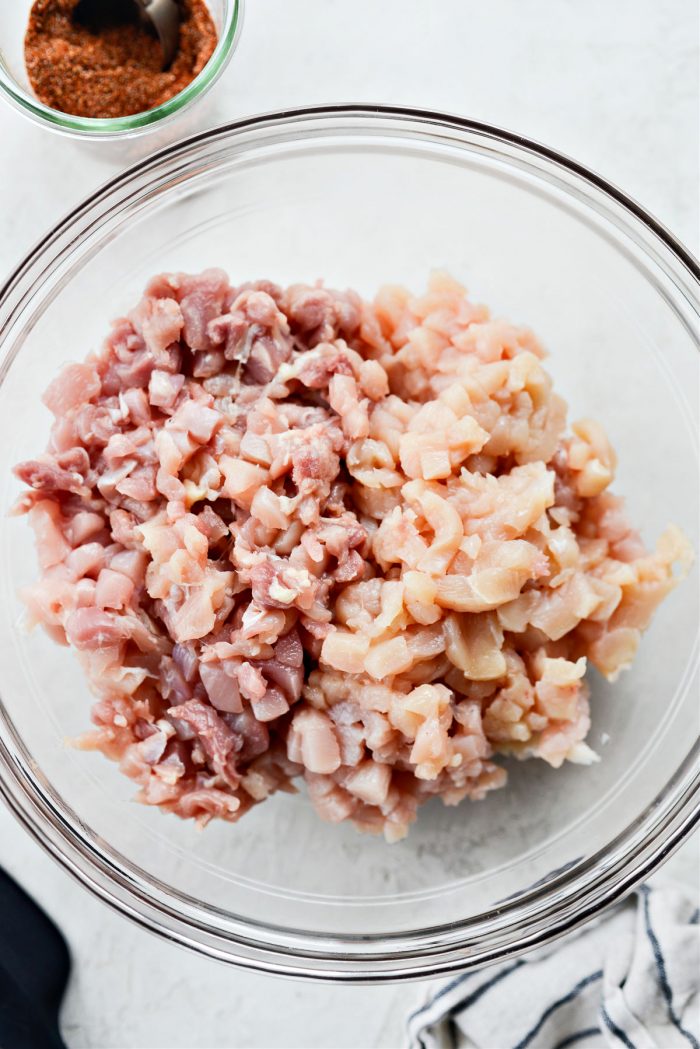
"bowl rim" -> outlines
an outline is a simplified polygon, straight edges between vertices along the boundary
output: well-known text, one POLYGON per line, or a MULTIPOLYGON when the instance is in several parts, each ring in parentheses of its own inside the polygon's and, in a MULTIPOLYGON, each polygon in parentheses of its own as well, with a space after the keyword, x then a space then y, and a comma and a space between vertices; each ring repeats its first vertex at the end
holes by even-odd
MULTIPOLYGON (((148 892, 75 831, 36 781, 13 741, 22 748, 0 698, 0 793, 13 813, 48 853, 92 892, 145 928, 210 956, 251 969, 311 979, 362 982, 421 978, 486 965, 545 944, 587 921, 624 896, 653 872, 700 823, 700 742, 696 742, 657 799, 578 871, 553 874, 543 887, 536 886, 513 904, 506 902, 498 913, 515 915, 510 925, 501 921, 495 932, 484 928, 484 914, 446 926, 388 935, 353 937, 314 933, 301 935, 239 918, 218 930, 167 904, 150 885, 148 892), (604 855, 605 866, 594 863, 604 855)), ((700 312, 700 265, 682 243, 633 199, 576 161, 520 135, 485 123, 426 110, 395 106, 349 104, 307 107, 267 113, 227 123, 187 138, 144 159, 104 183, 53 226, 23 258, 0 289, 0 342, 29 299, 38 266, 43 274, 60 268, 67 236, 73 246, 88 236, 90 223, 71 234, 74 224, 96 212, 133 179, 207 143, 257 130, 286 130, 333 121, 332 131, 361 133, 387 123, 409 137, 416 123, 423 138, 445 132, 495 140, 518 154, 541 160, 585 184, 621 209, 653 239, 642 247, 651 255, 654 239, 668 251, 674 263, 673 278, 686 292, 696 314, 700 312), (58 249, 41 268, 41 262, 54 247, 58 249)), ((0 383, 14 357, 11 345, 0 362, 0 383)))
POLYGON ((44 104, 35 96, 22 88, 7 70, 0 54, 0 89, 10 104, 34 122, 52 131, 85 141, 117 140, 137 137, 161 127, 186 110, 209 91, 218 80, 228 65, 239 42, 244 18, 244 0, 229 0, 226 18, 212 55, 198 75, 176 94, 159 105, 148 110, 122 117, 106 118, 83 117, 66 113, 44 104))

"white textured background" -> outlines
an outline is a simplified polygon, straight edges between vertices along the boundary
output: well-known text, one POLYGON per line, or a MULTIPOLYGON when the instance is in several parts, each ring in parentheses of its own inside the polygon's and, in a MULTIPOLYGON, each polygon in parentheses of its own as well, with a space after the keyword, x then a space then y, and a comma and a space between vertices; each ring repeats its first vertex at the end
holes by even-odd
MULTIPOLYGON (((209 123, 277 108, 328 102, 385 102, 441 109, 507 127, 561 149, 625 189, 697 252, 698 229, 698 4, 690 0, 454 0, 248 0, 244 31, 209 123)), ((304 985, 231 970, 162 942, 117 916, 62 873, 2 809, 0 813, 0 859, 61 925, 69 941, 76 966, 62 1017, 68 1049, 187 1049, 265 1047, 401 1047, 403 1018, 418 989, 409 987, 351 988, 304 985)), ((85 156, 67 140, 49 135, 6 107, 0 107, 0 280, 47 227, 113 171, 114 164, 85 156)), ((660 876, 681 878, 698 891, 700 859, 697 836, 672 859, 660 876)))

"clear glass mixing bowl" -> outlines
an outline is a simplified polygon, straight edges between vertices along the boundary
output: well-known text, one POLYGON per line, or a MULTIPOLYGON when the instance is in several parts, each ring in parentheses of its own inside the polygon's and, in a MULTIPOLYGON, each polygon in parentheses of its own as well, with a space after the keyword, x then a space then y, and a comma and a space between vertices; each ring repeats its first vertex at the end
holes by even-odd
MULTIPOLYGON (((112 180, 51 231, 13 274, 0 298, 0 475, 5 509, 17 494, 10 466, 43 448, 50 420, 39 395, 64 361, 80 358, 101 340, 110 318, 133 304, 148 276, 159 270, 224 266, 234 282, 262 275, 281 282, 317 279, 370 293, 385 280, 422 288, 431 267, 446 267, 499 314, 532 325, 551 350, 550 367, 575 416, 589 413, 604 421, 621 458, 617 485, 650 544, 670 520, 682 526, 697 548, 697 268, 683 248, 637 205, 578 165, 513 135, 467 121, 411 111, 335 107, 254 118, 214 130, 160 153, 112 180)), ((630 890, 663 860, 698 820, 697 578, 686 581, 662 606, 632 668, 614 686, 592 677, 592 744, 603 756, 600 765, 553 770, 541 762, 511 763, 509 787, 481 801, 446 810, 438 802, 424 809, 406 841, 393 845, 318 820, 304 796, 277 796, 234 825, 213 823, 206 831, 130 802, 134 787, 103 756, 73 752, 63 740, 86 729, 91 699, 74 658, 39 632, 25 634, 16 589, 36 576, 33 540, 25 520, 1 516, 0 789, 14 811, 46 849, 104 899, 149 929, 220 959, 281 973, 347 980, 411 977, 481 964, 534 946, 578 925, 630 890)))

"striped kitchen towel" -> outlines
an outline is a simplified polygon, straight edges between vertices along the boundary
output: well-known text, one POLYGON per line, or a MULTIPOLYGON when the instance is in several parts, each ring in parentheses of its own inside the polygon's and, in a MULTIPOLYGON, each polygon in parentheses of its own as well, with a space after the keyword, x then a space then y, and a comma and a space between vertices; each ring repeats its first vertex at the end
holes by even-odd
POLYGON ((579 933, 516 960, 459 976, 444 984, 430 986, 426 1000, 407 1018, 410 1049, 600 1049, 604 1047, 635 1049, 700 1049, 700 930, 697 905, 680 889, 643 886, 622 904, 579 933))

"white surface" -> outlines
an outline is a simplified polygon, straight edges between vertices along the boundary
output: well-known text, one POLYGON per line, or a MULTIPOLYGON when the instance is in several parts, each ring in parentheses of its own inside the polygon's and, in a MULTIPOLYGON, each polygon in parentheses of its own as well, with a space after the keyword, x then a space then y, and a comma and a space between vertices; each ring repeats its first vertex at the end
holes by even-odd
MULTIPOLYGON (((558 147, 626 189, 696 251, 698 238, 698 8, 693 0, 594 0, 586 5, 573 0, 494 0, 478 5, 462 0, 352 0, 249 0, 244 34, 209 123, 270 109, 325 102, 378 101, 443 109, 504 126, 558 147)), ((403 1045, 402 1020, 417 990, 410 987, 353 988, 303 985, 228 969, 157 940, 108 910, 54 865, 4 811, 0 810, 1 860, 61 925, 71 945, 75 968, 62 1020, 69 1049, 145 1049, 225 1047, 387 1047, 403 1045)), ((46 134, 3 105, 0 109, 0 276, 4 276, 45 229, 112 171, 112 165, 85 154, 68 140, 46 134)), ((659 877, 676 876, 698 891, 699 850, 697 836, 672 859, 659 877)))

